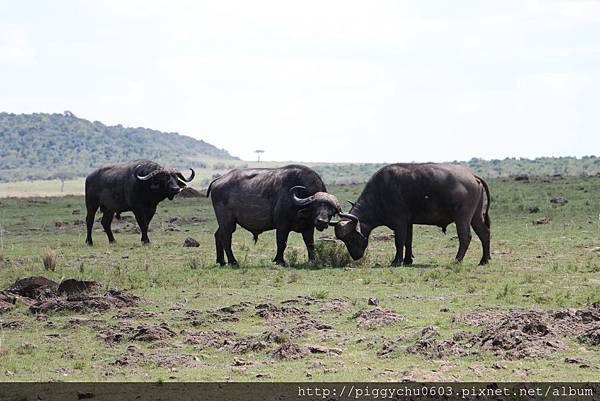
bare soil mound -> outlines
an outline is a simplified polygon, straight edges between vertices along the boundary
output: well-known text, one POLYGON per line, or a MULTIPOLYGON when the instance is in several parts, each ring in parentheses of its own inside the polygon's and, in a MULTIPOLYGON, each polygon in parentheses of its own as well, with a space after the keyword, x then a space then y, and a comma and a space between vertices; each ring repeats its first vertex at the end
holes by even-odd
POLYGON ((357 322, 357 327, 364 327, 369 328, 386 326, 393 323, 397 321, 403 320, 403 317, 399 315, 393 311, 377 307, 367 310, 362 310, 354 314, 353 317, 357 322))
POLYGON ((278 319, 289 316, 294 316, 307 315, 309 312, 305 309, 294 307, 277 306, 273 304, 269 303, 264 303, 256 306, 257 311, 256 315, 269 320, 278 319))
POLYGON ((30 311, 37 314, 55 312, 83 312, 92 310, 103 311, 113 308, 120 308, 134 306, 140 302, 140 298, 121 290, 110 290, 103 293, 98 291, 100 286, 96 281, 83 281, 75 279, 66 279, 59 284, 44 277, 37 276, 18 280, 1 294, 0 302, 10 297, 19 298, 26 304, 30 306, 30 311))

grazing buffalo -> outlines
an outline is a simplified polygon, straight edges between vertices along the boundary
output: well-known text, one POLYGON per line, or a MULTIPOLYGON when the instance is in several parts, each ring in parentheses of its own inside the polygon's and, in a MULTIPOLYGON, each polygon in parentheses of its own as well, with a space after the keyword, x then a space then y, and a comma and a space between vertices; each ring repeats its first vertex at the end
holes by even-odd
POLYGON ((86 243, 93 246, 92 229, 96 212, 99 207, 103 214, 101 222, 110 243, 115 241, 111 228, 111 223, 115 214, 119 218, 121 212, 132 211, 141 230, 141 241, 145 244, 150 243, 147 233, 149 224, 155 213, 158 203, 167 198, 171 200, 186 186, 185 182, 189 182, 195 177, 193 169, 190 177, 186 178, 179 172, 173 169, 167 169, 152 161, 146 160, 136 160, 99 168, 87 176, 85 184, 85 199, 87 211, 87 232, 86 243))
POLYGON ((332 216, 342 211, 340 205, 334 196, 326 193, 326 187, 318 174, 309 168, 301 165, 289 165, 281 168, 239 169, 230 171, 212 182, 208 188, 206 196, 211 196, 214 209, 219 227, 215 234, 217 263, 225 265, 224 253, 226 253, 229 264, 234 265, 238 263, 233 254, 231 246, 232 236, 237 224, 251 232, 256 240, 261 232, 276 229, 277 251, 274 262, 285 266, 284 253, 290 231, 301 233, 307 248, 309 260, 314 260, 314 227, 321 231, 327 227, 332 216))
POLYGON ((459 240, 459 248, 455 261, 462 261, 471 240, 470 225, 482 242, 483 252, 480 265, 486 265, 490 258, 490 221, 489 217, 490 195, 486 182, 465 167, 457 165, 425 163, 427 164, 396 164, 385 166, 374 174, 368 182, 358 199, 352 206, 350 213, 344 213, 345 220, 330 223, 335 226, 335 236, 343 241, 354 260, 361 259, 368 245, 368 239, 372 230, 379 226, 386 226, 394 231, 395 237, 396 255, 390 265, 397 266, 401 264, 410 265, 413 259, 412 248, 413 224, 433 225, 440 226, 445 233, 447 224, 455 222, 459 240), (487 196, 485 212, 482 207, 487 196), (403 258, 403 248, 407 249, 403 258))

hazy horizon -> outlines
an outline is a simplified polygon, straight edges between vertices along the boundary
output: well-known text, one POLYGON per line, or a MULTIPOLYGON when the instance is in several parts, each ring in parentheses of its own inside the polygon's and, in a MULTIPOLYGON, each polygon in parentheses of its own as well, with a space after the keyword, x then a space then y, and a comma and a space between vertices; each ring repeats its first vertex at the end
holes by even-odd
POLYGON ((29 4, 10 1, 0 5, 0 109, 15 113, 72 111, 78 117, 111 125, 138 126, 191 136, 222 148, 244 160, 255 160, 254 149, 264 149, 263 161, 377 163, 469 160, 473 157, 487 159, 587 156, 600 147, 600 116, 596 109, 600 101, 600 2, 583 0, 509 1, 501 3, 386 1, 368 3, 349 1, 286 3, 274 1, 243 2, 145 1, 138 0, 81 2, 76 0, 29 4))

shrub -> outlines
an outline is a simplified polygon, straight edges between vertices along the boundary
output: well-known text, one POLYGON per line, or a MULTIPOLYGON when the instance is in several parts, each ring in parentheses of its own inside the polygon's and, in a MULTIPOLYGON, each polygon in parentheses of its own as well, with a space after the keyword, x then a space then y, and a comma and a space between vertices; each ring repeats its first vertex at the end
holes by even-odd
POLYGON ((51 271, 55 271, 57 264, 58 260, 58 256, 57 253, 53 250, 49 248, 47 248, 42 256, 42 259, 45 270, 51 271))
POLYGON ((348 266, 352 260, 345 246, 337 241, 318 241, 315 245, 315 257, 314 264, 317 266, 344 267, 348 266))

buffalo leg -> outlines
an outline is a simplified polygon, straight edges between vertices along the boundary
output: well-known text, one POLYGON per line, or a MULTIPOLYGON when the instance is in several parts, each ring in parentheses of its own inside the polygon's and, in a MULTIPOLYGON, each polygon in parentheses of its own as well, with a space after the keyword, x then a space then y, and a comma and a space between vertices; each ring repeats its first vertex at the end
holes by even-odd
POLYGON ((456 221, 456 225, 459 242, 459 248, 455 260, 457 262, 461 262, 465 255, 469 246, 471 240, 471 236, 470 227, 468 220, 461 219, 456 221))
POLYGON ((403 249, 406 243, 408 227, 407 225, 402 225, 401 227, 394 230, 395 240, 396 254, 390 265, 394 267, 402 265, 403 259, 403 249))
POLYGON ((102 218, 101 223, 107 236, 110 243, 112 243, 115 241, 111 228, 111 224, 114 216, 114 212, 112 211, 105 211, 102 218))
POLYGON ((228 230, 223 230, 219 229, 221 232, 221 243, 224 250, 227 256, 229 266, 230 265, 237 266, 238 262, 234 256, 232 249, 232 235, 235 230, 235 224, 232 229, 228 230))
POLYGON ((279 228, 276 231, 277 253, 273 261, 277 264, 285 266, 284 253, 287 245, 287 241, 289 234, 289 229, 279 228))
POLYGON ((487 265, 491 257, 490 256, 490 229, 485 223, 480 213, 476 213, 471 221, 471 225, 482 244, 483 254, 481 259, 479 265, 487 265))
POLYGON ((86 243, 91 246, 93 245, 92 235, 92 231, 95 217, 95 215, 99 207, 98 203, 94 201, 91 201, 86 198, 86 207, 87 211, 86 220, 87 232, 86 239, 86 243))
POLYGON ((409 224, 407 228, 407 234, 405 244, 405 253, 403 263, 404 265, 409 266, 413 263, 412 240, 413 242, 413 225, 409 224))
POLYGON ((144 209, 140 210, 134 211, 134 215, 135 217, 141 232, 141 240, 144 245, 151 243, 148 236, 148 231, 149 223, 155 213, 155 209, 149 209, 145 210, 144 209))
POLYGON ((314 250, 314 229, 310 229, 302 233, 303 239, 307 249, 308 253, 308 257, 309 261, 313 261, 315 259, 314 250))
POLYGON ((221 230, 220 228, 215 232, 215 236, 216 256, 216 263, 222 266, 226 265, 225 264, 225 262, 224 249, 221 240, 221 230))

